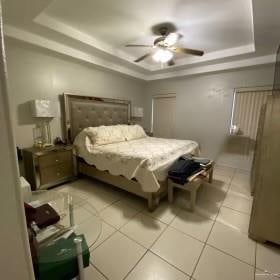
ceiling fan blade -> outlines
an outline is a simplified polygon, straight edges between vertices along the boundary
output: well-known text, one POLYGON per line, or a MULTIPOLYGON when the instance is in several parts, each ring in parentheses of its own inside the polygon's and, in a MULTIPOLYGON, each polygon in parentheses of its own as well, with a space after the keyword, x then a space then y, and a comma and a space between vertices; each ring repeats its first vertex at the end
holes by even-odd
POLYGON ((128 44, 124 46, 127 47, 153 47, 153 45, 148 45, 134 44, 128 44))
POLYGON ((175 52, 177 53, 181 53, 194 55, 199 56, 203 56, 204 52, 205 51, 196 50, 187 48, 173 47, 175 48, 170 48, 170 50, 175 52))
POLYGON ((139 62, 145 59, 151 55, 151 53, 148 53, 135 60, 133 61, 135 62, 139 62))
POLYGON ((172 66, 175 65, 175 61, 173 59, 169 61, 168 61, 167 65, 168 63, 168 66, 172 66))

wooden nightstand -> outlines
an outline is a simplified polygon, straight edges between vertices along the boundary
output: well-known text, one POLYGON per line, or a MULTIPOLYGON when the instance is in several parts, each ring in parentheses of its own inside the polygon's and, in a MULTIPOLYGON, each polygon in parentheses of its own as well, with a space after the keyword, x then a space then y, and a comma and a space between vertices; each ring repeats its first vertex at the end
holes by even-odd
POLYGON ((31 148, 23 149, 23 158, 25 173, 25 178, 30 183, 32 191, 36 190, 45 189, 75 179, 76 173, 76 169, 75 158, 73 154, 73 150, 72 146, 61 145, 42 149, 33 147, 31 148))

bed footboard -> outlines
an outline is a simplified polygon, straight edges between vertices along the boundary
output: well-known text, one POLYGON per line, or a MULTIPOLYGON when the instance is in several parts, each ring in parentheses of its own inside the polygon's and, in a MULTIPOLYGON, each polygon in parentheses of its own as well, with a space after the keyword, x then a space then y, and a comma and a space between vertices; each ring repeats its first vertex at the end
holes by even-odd
POLYGON ((106 171, 100 171, 94 166, 89 165, 82 161, 78 161, 78 173, 97 179, 104 182, 141 197, 147 200, 148 210, 151 211, 155 210, 158 205, 159 205, 160 199, 167 195, 167 181, 160 182, 160 188, 156 193, 151 193, 143 192, 140 184, 135 180, 129 180, 122 176, 117 176, 113 175, 106 171))

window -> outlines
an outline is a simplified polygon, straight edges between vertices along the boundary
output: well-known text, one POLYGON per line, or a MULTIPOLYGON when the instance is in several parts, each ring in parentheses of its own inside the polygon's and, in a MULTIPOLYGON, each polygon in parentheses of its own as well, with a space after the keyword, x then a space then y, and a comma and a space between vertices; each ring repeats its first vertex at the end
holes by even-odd
POLYGON ((266 104, 268 94, 271 94, 271 90, 265 89, 267 90, 236 90, 234 97, 232 113, 231 124, 231 134, 235 135, 239 135, 250 139, 255 140, 256 138, 258 127, 259 118, 262 107, 266 104))

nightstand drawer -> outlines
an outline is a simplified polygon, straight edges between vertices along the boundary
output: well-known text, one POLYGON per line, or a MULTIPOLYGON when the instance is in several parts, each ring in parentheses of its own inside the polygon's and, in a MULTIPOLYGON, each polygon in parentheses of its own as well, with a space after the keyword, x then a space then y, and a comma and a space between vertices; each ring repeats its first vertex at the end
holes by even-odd
POLYGON ((56 165, 67 162, 71 162, 72 160, 72 151, 70 150, 68 151, 58 151, 60 152, 55 151, 49 154, 44 155, 39 157, 38 159, 39 167, 42 168, 51 166, 56 165))
POLYGON ((70 162, 67 162, 60 164, 43 168, 40 168, 40 172, 41 182, 42 185, 53 182, 66 177, 70 177, 74 176, 73 173, 73 164, 70 162))

